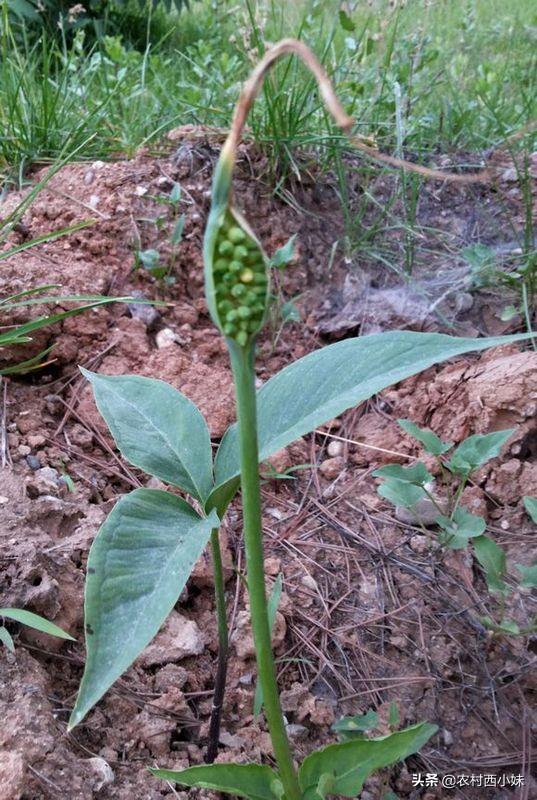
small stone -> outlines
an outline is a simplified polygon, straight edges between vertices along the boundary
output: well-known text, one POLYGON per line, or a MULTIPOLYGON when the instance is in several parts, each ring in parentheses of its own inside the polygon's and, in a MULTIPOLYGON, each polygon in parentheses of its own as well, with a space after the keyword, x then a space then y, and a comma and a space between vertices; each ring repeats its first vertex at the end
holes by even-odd
POLYGON ((142 197, 147 194, 148 190, 148 188, 140 185, 136 187, 135 192, 135 193, 138 197, 142 197))
POLYGON ((90 169, 84 173, 84 176, 83 181, 85 185, 89 185, 94 181, 95 175, 94 171, 90 169))
POLYGON ((340 455, 332 458, 327 459, 321 463, 319 470, 324 477, 329 480, 333 480, 337 478, 345 468, 345 461, 340 455))
POLYGON ((327 448, 328 455, 332 458, 337 457, 342 455, 344 447, 342 442, 338 440, 331 440, 327 448))
POLYGON ((315 592, 318 591, 318 587, 317 583, 313 577, 308 574, 304 574, 301 580, 301 584, 307 588, 315 592))
POLYGON ((69 432, 69 439, 72 444, 83 449, 90 449, 93 445, 93 436, 92 432, 82 425, 77 422, 69 432))
MULTIPOLYGON (((155 306, 149 303, 129 303, 127 306, 129 312, 133 318, 140 319, 149 331, 153 329, 160 319, 161 317, 155 306)), ((132 295, 141 299, 145 298, 143 292, 137 290, 132 292, 132 295)))
POLYGON ((177 343, 177 339, 176 334, 169 328, 164 328, 156 334, 155 339, 156 345, 158 349, 163 349, 171 346, 177 343))
POLYGON ((412 536, 409 542, 411 549, 418 553, 422 554, 426 552, 428 548, 428 541, 426 537, 417 533, 416 535, 412 536))
POLYGON ((444 743, 445 746, 448 747, 452 745, 454 741, 454 738, 452 733, 448 730, 444 728, 442 731, 442 736, 444 743))
POLYGON ((40 470, 42 466, 40 460, 36 456, 32 455, 26 455, 26 461, 31 470, 36 471, 40 470))
POLYGON ((238 678, 238 683, 242 685, 248 685, 246 686, 252 685, 253 679, 253 672, 249 672, 242 675, 238 678))
MULTIPOLYGON (((36 470, 34 475, 27 479, 26 484, 26 492, 29 497, 34 499, 41 495, 51 495, 56 496, 60 494, 64 494, 67 490, 67 485, 62 480, 61 482, 59 473, 54 469, 50 467, 44 467, 36 470)), ((28 455, 27 460, 32 457, 28 455)))
POLYGON ((395 510, 395 515, 397 519, 405 524, 412 525, 419 525, 420 523, 427 527, 435 525, 440 512, 433 502, 428 498, 423 498, 416 503, 412 508, 397 506, 395 510))
POLYGON ((4 505, 8 503, 9 502, 9 498, 5 496, 1 496, 0 494, 0 505, 4 505))
POLYGON ((154 476, 150 476, 147 481, 145 485, 147 488, 161 490, 165 490, 166 486, 163 482, 154 476))
POLYGON ((18 453, 23 457, 28 456, 31 452, 31 448, 27 445, 20 445, 17 449, 18 453))
POLYGON ((290 739, 297 741, 303 740, 307 738, 308 734, 308 730, 305 726, 298 724, 294 723, 286 724, 286 730, 288 735, 290 739))
POLYGON ((89 199, 89 204, 92 208, 96 208, 99 204, 100 202, 100 198, 98 195, 92 194, 89 199))
POLYGON ((92 782, 92 788, 94 792, 97 792, 105 786, 112 784, 115 778, 114 773, 112 769, 106 760, 98 756, 97 756, 87 759, 87 764, 91 771, 95 776, 92 782))
POLYGON ((188 672, 185 668, 175 664, 167 664, 157 671, 154 680, 154 687, 156 692, 167 692, 173 689, 182 689, 188 681, 188 672))
POLYGON ((150 667, 156 665, 179 661, 190 656, 199 655, 205 650, 205 639, 196 622, 188 619, 177 612, 172 611, 164 626, 152 643, 145 649, 138 662, 144 667, 150 667))
POLYGON ((227 731, 220 731, 219 739, 220 743, 227 747, 230 747, 235 749, 239 749, 243 747, 245 743, 244 739, 238 735, 234 735, 227 731))
POLYGON ((28 445, 32 448, 37 449, 35 448, 43 447, 46 443, 46 438, 41 434, 35 434, 33 435, 28 435, 27 439, 28 445))

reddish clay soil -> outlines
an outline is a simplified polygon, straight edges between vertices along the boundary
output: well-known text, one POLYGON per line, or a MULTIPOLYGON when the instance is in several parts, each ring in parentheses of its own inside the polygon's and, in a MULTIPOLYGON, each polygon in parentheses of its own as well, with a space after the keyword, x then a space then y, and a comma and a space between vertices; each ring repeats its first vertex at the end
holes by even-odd
MULTIPOLYGON (((46 616, 78 638, 71 644, 12 625, 17 652, 0 649, 0 800, 155 800, 162 797, 213 798, 212 792, 179 791, 147 774, 151 765, 179 768, 203 762, 217 647, 210 560, 203 557, 168 622, 144 654, 71 735, 65 730, 83 668, 83 587, 88 547, 119 495, 139 485, 161 485, 125 463, 118 454, 76 365, 111 374, 136 373, 167 380, 197 403, 207 417, 215 444, 234 416, 232 387, 224 344, 208 319, 203 297, 201 243, 217 141, 186 136, 178 150, 156 157, 141 152, 133 161, 69 165, 60 171, 27 212, 9 244, 88 218, 96 219, 94 226, 15 256, 1 266, 3 295, 43 284, 59 284, 61 293, 102 293, 164 300, 163 306, 115 304, 82 314, 36 336, 30 345, 0 352, 2 366, 30 357, 54 342, 53 363, 32 376, 4 381, 0 408, 5 442, 1 455, 0 606, 19 606, 46 616), (137 249, 158 248, 175 281, 156 282, 143 268, 132 270, 137 249), (153 198, 168 195, 176 180, 183 189, 178 211, 185 214, 184 238, 173 254, 169 242, 174 210, 153 198)), ((463 497, 470 509, 487 517, 489 534, 507 550, 510 564, 530 565, 536 558, 536 531, 522 508, 521 495, 537 495, 537 355, 528 348, 509 347, 454 361, 393 387, 272 458, 276 470, 308 464, 289 481, 266 479, 263 490, 268 586, 281 571, 285 588, 274 634, 284 708, 297 757, 336 739, 330 727, 339 716, 378 708, 386 732, 390 701, 397 701, 402 725, 428 719, 440 728, 421 754, 367 781, 361 800, 380 800, 388 789, 409 800, 510 800, 537 797, 531 771, 535 705, 535 638, 490 637, 478 617, 498 610, 470 553, 446 552, 378 497, 372 471, 380 464, 421 455, 394 420, 405 416, 456 443, 471 433, 516 428, 502 455, 483 468, 463 497), (419 772, 524 774, 523 790, 413 788, 411 774, 419 772)), ((273 197, 257 179, 256 153, 245 148, 235 191, 269 253, 298 232, 296 264, 277 277, 277 293, 296 300, 305 321, 281 328, 276 316, 260 345, 257 369, 259 381, 333 337, 397 327, 483 334, 507 330, 496 314, 510 300, 489 289, 471 294, 460 263, 448 262, 440 246, 409 284, 368 258, 346 261, 340 248, 331 261, 332 245, 344 232, 335 183, 312 175, 292 188, 293 206, 273 197), (431 270, 444 278, 432 287, 431 270), (451 267, 454 290, 446 293, 451 267)), ((223 525, 232 649, 219 760, 271 760, 271 746, 264 722, 252 716, 255 665, 244 586, 235 573, 243 569, 240 506, 232 505, 223 525)), ((443 229, 452 250, 481 239, 498 248, 513 236, 499 209, 508 204, 515 223, 522 219, 521 197, 504 164, 496 186, 427 186, 419 212, 422 225, 443 229)), ((506 613, 524 627, 535 614, 535 600, 527 590, 512 593, 506 613)), ((4 326, 29 318, 27 308, 1 322, 4 326)), ((394 181, 384 176, 375 188, 388 196, 394 181)))

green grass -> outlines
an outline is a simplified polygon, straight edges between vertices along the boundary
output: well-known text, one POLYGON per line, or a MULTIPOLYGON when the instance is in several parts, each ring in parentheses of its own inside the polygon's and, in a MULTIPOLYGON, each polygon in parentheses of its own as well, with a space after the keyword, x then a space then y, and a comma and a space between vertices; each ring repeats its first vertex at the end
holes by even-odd
MULTIPOLYGON (((478 153, 496 147, 537 117, 537 16, 527 0, 412 0, 403 6, 380 0, 361 2, 349 18, 338 15, 339 0, 242 0, 219 3, 217 12, 209 0, 193 3, 191 12, 134 19, 131 7, 123 29, 132 32, 132 45, 114 34, 95 39, 90 30, 57 36, 44 32, 40 40, 9 20, 4 0, 0 37, 0 170, 6 187, 21 182, 25 169, 35 162, 55 161, 76 150, 78 158, 131 157, 140 145, 158 141, 170 128, 188 123, 227 127, 244 78, 268 43, 289 35, 300 38, 311 46, 326 67, 348 112, 355 116, 357 132, 375 139, 382 150, 426 162, 437 153, 463 152, 478 153)), ((398 272, 411 274, 418 242, 415 220, 422 180, 406 174, 398 179, 394 196, 371 212, 378 200, 368 192, 369 177, 378 173, 378 166, 362 158, 358 178, 365 191, 359 207, 349 201, 349 180, 357 180, 344 157, 350 146, 323 109, 313 79, 295 58, 277 64, 250 116, 248 134, 267 152, 271 184, 277 192, 290 176, 300 177, 306 163, 302 154, 315 152, 315 163, 336 173, 346 227, 346 250, 365 249, 398 272), (396 254, 382 248, 382 232, 389 226, 400 228, 404 242, 396 254), (362 224, 369 209, 369 225, 362 224)), ((521 175, 520 185, 526 193, 526 227, 519 235, 525 254, 534 251, 529 178, 521 175)), ((535 147, 535 139, 529 133, 512 146, 530 153, 535 147)), ((535 285, 535 257, 528 286, 531 300, 535 285)), ((121 25, 116 18, 103 32, 116 32, 121 25)))
MULTIPOLYGON (((3 23, 0 75, 0 126, 4 134, 0 148, 2 167, 16 173, 32 161, 55 158, 60 151, 95 133, 84 154, 92 157, 132 151, 174 125, 188 123, 227 125, 240 85, 265 42, 294 34, 310 44, 327 67, 348 110, 355 114, 360 132, 376 137, 381 146, 393 151, 397 143, 397 112, 403 129, 400 145, 425 154, 430 150, 481 149, 493 146, 536 116, 536 43, 535 14, 525 0, 504 3, 497 0, 451 0, 447 3, 410 2, 402 9, 393 10, 387 2, 361 4, 344 30, 337 16, 338 2, 305 2, 292 4, 278 0, 256 3, 252 0, 222 6, 218 13, 206 1, 193 4, 191 13, 170 17, 170 35, 140 51, 124 46, 118 37, 103 38, 89 49, 80 31, 69 46, 50 40, 31 45, 3 23)), ((272 153, 274 169, 294 170, 296 147, 316 147, 328 159, 341 141, 321 106, 311 79, 297 62, 279 64, 250 120, 252 135, 272 153)))

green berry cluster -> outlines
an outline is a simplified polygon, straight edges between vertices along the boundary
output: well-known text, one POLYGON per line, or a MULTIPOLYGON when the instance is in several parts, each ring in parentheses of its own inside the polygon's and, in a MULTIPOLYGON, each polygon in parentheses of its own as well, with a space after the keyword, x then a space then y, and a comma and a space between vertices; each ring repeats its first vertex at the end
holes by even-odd
POLYGON ((234 339, 241 346, 245 346, 251 335, 257 332, 261 327, 265 311, 267 288, 267 276, 264 256, 259 246, 239 225, 231 215, 227 215, 219 231, 216 241, 213 265, 213 270, 217 309, 224 335, 234 339))

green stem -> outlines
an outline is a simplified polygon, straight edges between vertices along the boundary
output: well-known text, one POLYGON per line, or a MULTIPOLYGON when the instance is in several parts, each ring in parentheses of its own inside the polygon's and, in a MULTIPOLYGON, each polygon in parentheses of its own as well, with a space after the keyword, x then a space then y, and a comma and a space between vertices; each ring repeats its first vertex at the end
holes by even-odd
POLYGON ((221 721, 227 673, 229 642, 226 606, 224 575, 218 528, 211 531, 211 547, 213 567, 218 634, 218 662, 209 728, 208 743, 205 759, 206 763, 213 763, 218 752, 221 721))
POLYGON ((280 704, 267 610, 265 583, 260 491, 254 363, 255 339, 244 348, 239 347, 234 341, 227 339, 235 385, 240 452, 243 519, 249 601, 259 679, 263 692, 264 706, 275 757, 287 800, 300 800, 301 793, 288 741, 280 704))

